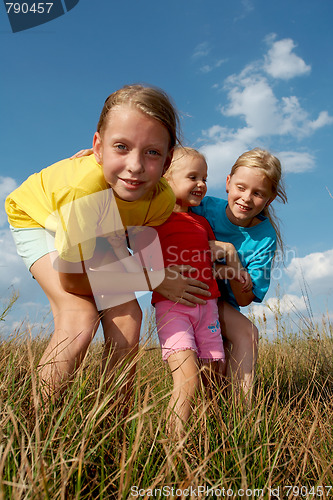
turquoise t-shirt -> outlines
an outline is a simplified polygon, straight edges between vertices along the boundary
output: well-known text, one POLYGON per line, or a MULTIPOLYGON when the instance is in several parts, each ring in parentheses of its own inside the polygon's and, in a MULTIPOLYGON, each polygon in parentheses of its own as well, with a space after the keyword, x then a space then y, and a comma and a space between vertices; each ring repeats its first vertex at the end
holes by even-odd
MULTIPOLYGON (((207 219, 213 230, 217 240, 229 242, 235 246, 242 264, 250 274, 253 285, 253 292, 255 296, 254 302, 262 302, 269 288, 272 262, 276 248, 276 234, 274 228, 267 217, 260 215, 256 216, 262 221, 255 226, 246 228, 235 225, 229 220, 226 214, 227 201, 215 197, 207 196, 202 201, 199 207, 192 208, 193 212, 203 216, 207 219)), ((228 294, 227 299, 235 308, 240 309, 232 292, 229 282, 227 282, 228 294)))

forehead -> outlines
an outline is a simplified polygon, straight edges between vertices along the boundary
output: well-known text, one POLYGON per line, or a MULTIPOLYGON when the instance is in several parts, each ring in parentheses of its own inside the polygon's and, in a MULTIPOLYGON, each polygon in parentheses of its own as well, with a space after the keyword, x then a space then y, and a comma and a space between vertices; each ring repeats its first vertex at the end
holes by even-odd
POLYGON ((202 158, 198 156, 193 156, 185 154, 176 159, 175 157, 174 164, 174 172, 179 173, 184 175, 188 175, 189 173, 193 173, 198 175, 207 176, 207 166, 206 161, 202 158))
POLYGON ((162 140, 170 140, 169 132, 163 123, 131 104, 122 104, 112 107, 108 112, 106 121, 105 132, 120 133, 127 133, 129 134, 136 130, 138 135, 144 135, 151 136, 153 140, 157 137, 162 140))
POLYGON ((262 169, 254 167, 241 166, 236 169, 230 180, 234 182, 242 182, 248 184, 246 185, 262 187, 266 189, 271 189, 272 185, 271 181, 262 169))

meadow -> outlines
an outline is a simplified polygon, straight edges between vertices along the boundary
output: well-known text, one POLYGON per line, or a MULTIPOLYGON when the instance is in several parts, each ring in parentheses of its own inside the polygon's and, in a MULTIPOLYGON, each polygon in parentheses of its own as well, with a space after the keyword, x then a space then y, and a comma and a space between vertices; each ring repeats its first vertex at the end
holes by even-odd
MULTIPOLYGON (((120 366, 115 375, 115 382, 107 393, 103 389, 103 377, 100 371, 102 343, 95 341, 67 391, 56 405, 45 408, 40 398, 36 366, 47 341, 47 332, 41 331, 39 336, 30 337, 28 327, 23 326, 9 337, 0 337, 0 499, 64 499, 199 498, 333 498, 333 326, 325 316, 316 324, 312 318, 301 318, 298 325, 292 324, 277 310, 275 314, 275 339, 270 341, 265 333, 265 321, 258 322, 262 334, 254 395, 252 405, 247 405, 234 394, 227 395, 223 390, 215 391, 210 400, 199 394, 186 433, 181 441, 175 442, 165 433, 165 409, 170 392, 170 374, 160 358, 160 353, 151 334, 152 317, 146 316, 146 330, 138 356, 134 391, 128 414, 124 414, 119 399, 119 392, 125 380, 125 369, 120 366)), ((0 310, 1 320, 5 320, 6 312, 15 305, 13 299, 0 310)))

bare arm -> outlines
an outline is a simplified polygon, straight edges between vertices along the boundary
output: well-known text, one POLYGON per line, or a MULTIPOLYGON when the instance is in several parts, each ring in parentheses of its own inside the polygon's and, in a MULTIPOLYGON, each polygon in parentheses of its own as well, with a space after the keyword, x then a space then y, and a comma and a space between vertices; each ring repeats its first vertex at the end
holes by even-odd
POLYGON ((76 273, 64 272, 64 268, 59 274, 60 280, 64 289, 70 293, 86 296, 90 296, 114 293, 127 293, 131 291, 144 291, 155 290, 169 300, 193 307, 197 304, 205 304, 205 298, 209 298, 210 294, 207 285, 197 280, 187 277, 181 273, 192 270, 191 266, 173 266, 159 271, 137 272, 113 272, 111 263, 109 273, 104 267, 103 271, 89 269, 86 263, 87 272, 76 273), (93 278, 94 288, 92 291, 89 277, 93 278), (202 295, 202 299, 192 294, 202 295), (148 275, 149 281, 146 280, 148 275))
POLYGON ((252 291, 252 282, 250 277, 248 273, 244 270, 240 271, 240 274, 235 273, 235 269, 226 265, 216 264, 215 267, 215 278, 224 280, 228 279, 233 293, 239 306, 244 307, 250 304, 254 300, 255 296, 252 291))
POLYGON ((224 258, 226 262, 226 266, 222 265, 215 265, 216 277, 222 279, 228 279, 233 293, 239 306, 243 307, 249 305, 254 300, 255 296, 252 291, 252 282, 249 275, 242 265, 235 247, 231 243, 216 241, 211 241, 209 242, 212 254, 212 259, 216 260, 217 259, 224 258))

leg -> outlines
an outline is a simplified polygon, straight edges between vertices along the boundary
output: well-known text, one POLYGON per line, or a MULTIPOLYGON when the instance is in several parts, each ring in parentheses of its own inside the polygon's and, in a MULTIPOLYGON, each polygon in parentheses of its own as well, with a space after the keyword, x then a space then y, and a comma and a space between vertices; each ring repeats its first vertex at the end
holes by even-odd
POLYGON ((173 383, 173 391, 168 406, 167 414, 168 418, 168 427, 176 437, 181 437, 184 429, 184 423, 189 419, 191 412, 191 402, 195 394, 199 387, 199 380, 198 359, 196 353, 191 350, 186 350, 172 353, 167 360, 172 373, 173 383))
POLYGON ((217 300, 209 300, 206 305, 200 306, 200 318, 198 322, 195 326, 195 338, 201 365, 201 378, 205 389, 209 397, 213 397, 214 389, 221 387, 222 377, 225 371, 225 355, 219 319, 217 300))
POLYGON ((49 255, 47 254, 35 262, 31 267, 31 272, 49 299, 54 320, 54 333, 39 363, 40 377, 43 384, 43 393, 47 397, 59 390, 63 384, 67 382, 69 378, 80 364, 92 339, 96 332, 99 322, 99 316, 93 298, 71 294, 67 292, 62 288, 57 271, 53 268, 49 255))
POLYGON ((204 389, 209 399, 213 399, 212 398, 216 389, 220 390, 223 379, 223 375, 225 371, 225 360, 215 361, 211 361, 205 360, 201 362, 201 378, 204 389))
POLYGON ((155 304, 156 312, 156 320, 157 330, 162 350, 162 358, 169 363, 173 380, 173 391, 168 405, 167 414, 168 419, 167 427, 171 434, 179 438, 183 432, 184 424, 188 419, 190 415, 191 405, 191 401, 199 386, 199 373, 198 358, 196 352, 197 347, 195 342, 193 325, 197 323, 200 316, 200 309, 198 305, 194 308, 192 308, 166 300, 164 300, 155 304))
POLYGON ((258 330, 245 316, 226 302, 219 302, 219 314, 222 332, 229 344, 232 343, 232 348, 227 347, 226 351, 227 369, 227 377, 234 381, 239 385, 243 392, 244 396, 251 396, 254 374, 258 351, 258 330))
MULTIPOLYGON (((102 366, 105 377, 107 388, 111 383, 117 367, 129 362, 134 358, 138 350, 142 313, 136 299, 124 304, 106 310, 101 313, 101 320, 103 327, 105 343, 102 360, 102 366)), ((124 385, 124 393, 130 396, 133 379, 135 372, 135 365, 133 363, 127 376, 127 381, 124 385)))

